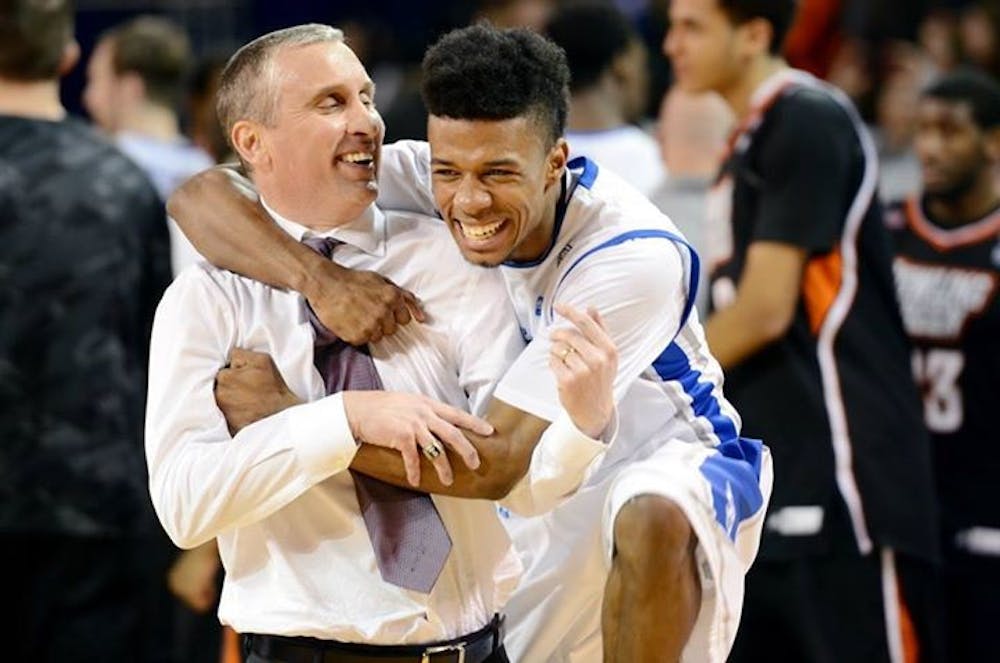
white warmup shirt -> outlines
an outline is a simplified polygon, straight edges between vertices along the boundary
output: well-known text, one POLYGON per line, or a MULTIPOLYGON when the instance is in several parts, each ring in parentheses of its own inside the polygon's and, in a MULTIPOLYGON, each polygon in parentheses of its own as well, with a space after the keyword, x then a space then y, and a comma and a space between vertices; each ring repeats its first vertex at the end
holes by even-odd
MULTIPOLYGON (((556 301, 599 310, 619 351, 619 370, 615 384, 618 413, 617 438, 577 493, 543 518, 508 516, 506 521, 527 571, 508 607, 510 654, 526 661, 600 661, 599 616, 614 514, 605 511, 629 495, 660 493, 656 485, 683 484, 684 496, 669 496, 681 504, 706 550, 709 571, 702 570, 704 597, 696 631, 684 653, 684 661, 723 661, 733 640, 742 602, 743 575, 755 556, 771 480, 769 455, 759 442, 739 437, 740 417, 722 394, 722 370, 709 351, 692 302, 698 262, 670 220, 622 179, 584 158, 571 161, 564 182, 563 202, 557 210, 552 244, 542 257, 528 264, 509 263, 500 268, 528 346, 497 386, 496 397, 545 419, 557 413, 557 389, 547 368, 550 328, 565 324, 552 311, 556 301)), ((379 201, 386 206, 432 213, 429 148, 425 143, 405 141, 384 147, 379 201)))
MULTIPOLYGON (((582 309, 596 307, 619 351, 619 372, 614 386, 619 409, 617 437, 590 483, 622 460, 637 460, 648 445, 672 438, 714 446, 739 439, 740 418, 722 394, 723 372, 710 352, 691 300, 697 261, 672 222, 639 192, 615 174, 601 169, 584 157, 572 161, 565 177, 565 202, 558 210, 553 244, 542 258, 527 264, 507 263, 500 268, 527 346, 497 387, 497 398, 550 421, 560 410, 555 380, 548 368, 549 330, 557 322, 552 306, 560 301, 582 309)), ((434 214, 433 198, 430 193, 430 154, 426 142, 401 141, 383 147, 379 203, 383 206, 434 214)))
MULTIPOLYGON (((452 539, 452 551, 436 585, 427 596, 382 581, 347 469, 356 450, 339 394, 325 397, 322 379, 313 366, 313 334, 302 297, 200 263, 183 272, 168 289, 158 309, 152 337, 146 448, 153 502, 164 527, 178 546, 192 547, 217 537, 226 573, 219 618, 240 632, 303 636, 378 644, 421 643, 450 639, 481 628, 499 611, 517 582, 521 568, 491 501, 433 497, 452 539), (291 390, 308 402, 252 424, 231 438, 213 395, 213 380, 235 347, 270 353, 291 390)), ((497 378, 523 346, 498 274, 466 264, 441 223, 397 212, 384 215, 373 206, 356 222, 321 235, 342 240, 333 257, 347 268, 375 270, 419 295, 430 318, 426 324, 410 324, 369 348, 386 390, 421 393, 481 413, 497 378)), ((581 435, 563 417, 543 435, 530 470, 543 478, 565 470, 544 465, 572 455, 581 435)), ((299 240, 310 230, 276 216, 279 225, 299 240)), ((585 439, 582 447, 588 454, 596 443, 585 439)))

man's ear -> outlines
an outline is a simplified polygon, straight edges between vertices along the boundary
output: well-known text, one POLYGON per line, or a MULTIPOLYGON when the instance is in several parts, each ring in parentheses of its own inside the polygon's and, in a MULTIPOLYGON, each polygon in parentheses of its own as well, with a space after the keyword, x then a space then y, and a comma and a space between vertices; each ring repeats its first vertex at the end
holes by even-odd
POLYGON ((774 29, 770 22, 762 18, 753 18, 740 25, 738 29, 742 34, 742 43, 745 54, 753 56, 770 53, 771 43, 774 38, 774 29))
POLYGON ((58 76, 63 77, 69 74, 78 63, 81 55, 81 49, 79 43, 74 39, 70 39, 66 44, 63 49, 58 67, 58 76))
POLYGON ((986 131, 985 136, 985 148, 987 156, 996 169, 1000 164, 1000 127, 996 127, 986 131))
POLYGON ((263 137, 260 124, 251 120, 240 120, 233 125, 230 136, 233 147, 243 162, 256 171, 266 171, 270 164, 270 155, 263 137))
POLYGON ((135 72, 125 72, 118 77, 118 82, 121 89, 121 97, 127 100, 131 103, 138 103, 142 101, 146 98, 146 86, 145 82, 139 74, 135 72))
POLYGON ((569 151, 569 147, 565 138, 560 137, 550 150, 547 156, 545 179, 545 189, 559 182, 565 170, 568 161, 569 151))

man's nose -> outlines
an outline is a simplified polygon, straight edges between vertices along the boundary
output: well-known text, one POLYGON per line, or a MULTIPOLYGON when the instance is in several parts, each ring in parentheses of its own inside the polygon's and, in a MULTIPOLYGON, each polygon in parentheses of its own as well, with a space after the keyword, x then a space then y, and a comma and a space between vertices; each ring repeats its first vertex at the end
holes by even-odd
POLYGON ((383 125, 380 115, 374 107, 359 100, 355 100, 348 110, 348 132, 355 135, 362 135, 374 138, 379 133, 380 129, 383 125))
POLYGON ((492 200, 491 196, 487 190, 472 177, 465 177, 460 184, 455 197, 455 204, 464 214, 477 214, 490 207, 492 200))

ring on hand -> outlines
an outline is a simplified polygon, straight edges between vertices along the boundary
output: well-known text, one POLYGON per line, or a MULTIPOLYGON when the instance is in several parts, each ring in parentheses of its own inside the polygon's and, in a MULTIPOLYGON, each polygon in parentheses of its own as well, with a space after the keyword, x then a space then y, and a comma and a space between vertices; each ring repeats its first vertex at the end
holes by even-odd
POLYGON ((442 448, 436 441, 422 448, 424 455, 430 460, 434 460, 442 454, 442 448))
POLYGON ((574 347, 568 345, 561 354, 560 359, 565 365, 567 359, 569 355, 576 351, 574 347))

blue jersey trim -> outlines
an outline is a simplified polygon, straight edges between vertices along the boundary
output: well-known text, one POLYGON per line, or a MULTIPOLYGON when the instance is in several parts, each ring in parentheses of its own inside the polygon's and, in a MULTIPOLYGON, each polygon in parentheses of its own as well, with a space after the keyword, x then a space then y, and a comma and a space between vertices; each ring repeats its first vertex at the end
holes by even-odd
POLYGON ((687 295, 679 326, 678 331, 685 325, 694 307, 700 278, 700 260, 696 251, 685 239, 673 233, 658 229, 641 229, 627 232, 614 237, 587 251, 576 259, 563 274, 557 285, 557 289, 573 269, 589 256, 598 251, 618 245, 628 241, 647 238, 662 238, 678 243, 688 249, 691 259, 690 275, 687 295))
POLYGON ((567 168, 571 170, 576 170, 582 168, 582 173, 579 178, 578 184, 589 190, 595 182, 598 175, 599 169, 596 163, 583 156, 572 158, 567 164, 567 168))
POLYGON ((695 415, 708 421, 720 443, 716 447, 717 453, 705 460, 699 469, 711 486, 716 519, 731 539, 735 540, 739 524, 757 512, 764 502, 759 485, 763 447, 761 441, 739 436, 734 422, 722 412, 712 383, 702 380, 702 374, 691 366, 688 357, 676 343, 671 343, 653 363, 653 367, 663 381, 677 381, 691 400, 691 407, 695 415))
POLYGON ((758 463, 756 468, 748 461, 727 456, 721 451, 707 458, 699 469, 711 487, 715 518, 731 540, 735 541, 741 523, 756 514, 764 503, 759 483, 759 459, 762 445, 760 441, 747 438, 739 438, 735 441, 749 451, 755 452, 758 463))
POLYGON ((691 367, 688 355, 673 341, 654 361, 652 367, 663 381, 675 381, 681 384, 685 392, 692 400, 691 406, 696 416, 707 419, 720 442, 733 439, 738 436, 734 422, 722 412, 718 401, 714 395, 714 384, 701 380, 702 374, 691 367))

